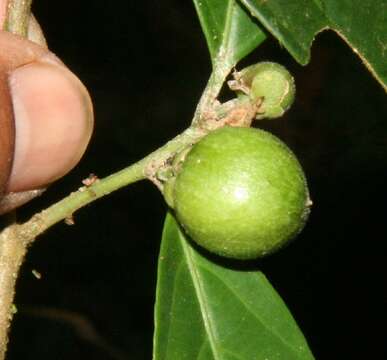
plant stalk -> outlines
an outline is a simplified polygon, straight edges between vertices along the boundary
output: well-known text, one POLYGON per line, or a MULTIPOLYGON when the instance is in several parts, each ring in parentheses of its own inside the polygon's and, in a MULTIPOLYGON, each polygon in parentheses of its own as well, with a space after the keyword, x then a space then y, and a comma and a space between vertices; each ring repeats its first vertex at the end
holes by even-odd
POLYGON ((86 205, 110 193, 123 187, 143 179, 153 179, 156 175, 157 170, 164 165, 173 156, 205 135, 203 131, 198 128, 190 127, 160 148, 134 164, 103 179, 95 179, 91 185, 85 185, 81 187, 75 192, 39 213, 35 214, 30 220, 23 224, 16 225, 13 231, 24 243, 29 244, 40 234, 56 223, 63 220, 71 220, 74 212, 86 205))
POLYGON ((7 15, 4 27, 4 30, 20 36, 26 37, 28 32, 28 25, 30 17, 32 0, 8 0, 7 15))
POLYGON ((8 332, 15 309, 13 302, 15 291, 15 287, 18 273, 26 252, 28 246, 13 232, 15 225, 10 225, 0 233, 0 359, 4 359, 8 340, 8 332))

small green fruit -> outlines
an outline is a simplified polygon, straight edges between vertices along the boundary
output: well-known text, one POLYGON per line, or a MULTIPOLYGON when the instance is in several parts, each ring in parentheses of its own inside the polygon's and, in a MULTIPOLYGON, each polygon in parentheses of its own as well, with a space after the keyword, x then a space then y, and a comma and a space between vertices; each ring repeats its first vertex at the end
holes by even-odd
POLYGON ((308 216, 310 202, 305 178, 299 162, 287 146, 274 136, 264 131, 250 128, 237 128, 225 127, 212 132, 192 147, 168 189, 177 218, 188 235, 197 243, 210 251, 223 256, 240 259, 249 259, 263 256, 276 250, 300 232, 308 216))
POLYGON ((295 86, 293 77, 286 68, 279 64, 271 62, 262 62, 248 67, 241 71, 238 75, 245 85, 250 89, 249 96, 252 100, 256 100, 262 97, 263 101, 257 119, 264 118, 276 118, 281 117, 284 113, 293 103, 295 96, 295 86))

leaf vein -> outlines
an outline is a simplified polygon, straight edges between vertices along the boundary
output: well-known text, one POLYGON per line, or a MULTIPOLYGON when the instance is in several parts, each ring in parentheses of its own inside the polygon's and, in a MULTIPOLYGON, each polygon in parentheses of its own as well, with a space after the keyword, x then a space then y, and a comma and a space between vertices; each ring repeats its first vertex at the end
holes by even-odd
POLYGON ((180 235, 179 237, 182 245, 183 251, 187 261, 187 263, 198 300, 201 311, 202 316, 205 329, 208 335, 210 346, 214 356, 214 360, 221 360, 220 351, 218 348, 218 342, 216 338, 217 337, 215 327, 211 318, 211 316, 209 316, 210 310, 205 297, 205 292, 202 285, 202 280, 192 257, 191 249, 189 249, 189 245, 187 244, 185 239, 180 235))

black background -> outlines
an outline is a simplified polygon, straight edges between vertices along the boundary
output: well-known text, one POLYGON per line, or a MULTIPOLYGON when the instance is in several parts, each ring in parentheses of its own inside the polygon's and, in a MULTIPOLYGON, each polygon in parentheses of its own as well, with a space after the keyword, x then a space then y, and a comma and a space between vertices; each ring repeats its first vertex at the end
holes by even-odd
MULTIPOLYGON (((306 67, 299 66, 272 37, 242 63, 248 64, 261 60, 277 61, 288 67, 295 75, 298 93, 296 103, 283 119, 258 124, 283 139, 296 153, 305 170, 314 204, 310 220, 302 234, 286 249, 257 263, 286 302, 304 333, 317 359, 387 359, 385 331, 386 315, 386 188, 387 173, 386 98, 380 85, 374 80, 349 47, 332 32, 323 32, 313 46, 311 63, 306 67)), ((50 47, 87 85, 94 101, 96 120, 95 132, 89 148, 81 163, 72 173, 49 189, 46 194, 19 212, 21 220, 74 190, 90 172, 103 177, 135 161, 160 146, 187 126, 210 72, 210 62, 205 42, 191 1, 57 1, 35 0, 34 11, 44 30, 50 47)), ((19 311, 13 323, 8 359, 96 359, 150 359, 152 351, 153 311, 158 248, 166 207, 160 194, 150 183, 142 182, 121 190, 79 211, 75 216, 76 226, 56 225, 37 241, 30 250, 18 281, 16 303, 19 311), (70 320, 61 319, 70 314, 71 319, 86 319, 99 335, 94 340, 81 335, 70 320), (40 281, 31 274, 34 268, 43 275, 40 281)))

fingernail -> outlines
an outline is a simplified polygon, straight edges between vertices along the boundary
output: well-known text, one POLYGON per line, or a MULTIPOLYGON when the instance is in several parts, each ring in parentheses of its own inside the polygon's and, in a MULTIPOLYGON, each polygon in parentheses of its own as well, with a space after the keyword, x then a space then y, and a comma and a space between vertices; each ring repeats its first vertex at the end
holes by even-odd
POLYGON ((15 123, 16 133, 14 162, 11 174, 8 191, 19 191, 32 189, 44 186, 63 176, 75 166, 83 155, 91 136, 93 125, 93 115, 91 101, 86 89, 74 75, 64 67, 55 65, 49 62, 42 61, 29 64, 16 69, 10 76, 9 80, 15 117, 15 123))

